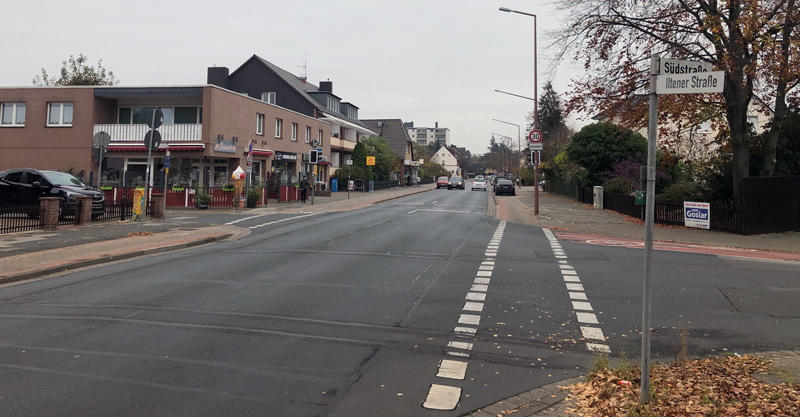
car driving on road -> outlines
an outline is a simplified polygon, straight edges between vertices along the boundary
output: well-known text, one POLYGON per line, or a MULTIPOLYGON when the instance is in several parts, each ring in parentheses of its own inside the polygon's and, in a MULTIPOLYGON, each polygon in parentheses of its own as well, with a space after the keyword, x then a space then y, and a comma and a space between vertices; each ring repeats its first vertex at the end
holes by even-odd
POLYGON ((448 177, 444 176, 438 177, 436 189, 443 187, 448 187, 449 183, 449 181, 448 177))
POLYGON ((472 181, 471 190, 475 190, 477 189, 481 190, 486 191, 487 188, 486 183, 482 176, 478 176, 472 181))
POLYGON ((448 185, 448 190, 454 189, 455 188, 459 188, 463 190, 465 189, 465 186, 463 178, 459 176, 454 176, 450 178, 448 185))

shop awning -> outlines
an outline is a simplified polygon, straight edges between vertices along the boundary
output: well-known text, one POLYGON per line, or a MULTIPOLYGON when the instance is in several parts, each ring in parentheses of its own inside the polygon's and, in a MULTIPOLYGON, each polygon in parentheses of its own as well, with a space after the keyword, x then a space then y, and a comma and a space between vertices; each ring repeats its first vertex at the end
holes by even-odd
POLYGON ((331 162, 327 161, 321 161, 316 164, 318 165, 325 165, 323 166, 331 165, 331 162))
POLYGON ((270 150, 254 149, 253 148, 252 155, 255 156, 270 156, 274 155, 274 152, 270 150))
MULTIPOLYGON (((107 146, 107 151, 139 151, 146 152, 147 148, 143 145, 139 146, 112 146, 107 146)), ((201 145, 184 145, 178 146, 174 145, 168 147, 170 151, 200 151, 204 150, 204 145, 200 144, 201 145)), ((156 150, 157 152, 166 151, 167 147, 162 145, 156 150)))

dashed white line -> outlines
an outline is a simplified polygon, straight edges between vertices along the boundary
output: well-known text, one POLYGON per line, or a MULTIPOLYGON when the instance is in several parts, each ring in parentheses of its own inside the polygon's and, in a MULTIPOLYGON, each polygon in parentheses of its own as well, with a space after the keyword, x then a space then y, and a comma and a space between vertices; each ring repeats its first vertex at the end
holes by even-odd
POLYGON ((473 344, 468 342, 449 341, 448 343, 448 347, 465 350, 472 350, 473 344))
POLYGON ((584 291, 584 288, 582 284, 568 283, 566 283, 566 288, 571 291, 584 291))
POLYGON ((468 292, 466 298, 467 300, 480 301, 485 301, 486 295, 486 293, 468 292))
POLYGON ((458 321, 459 324, 463 324, 474 325, 476 326, 480 324, 481 315, 464 314, 460 314, 458 321))
POLYGON ((590 303, 589 302, 581 301, 572 301, 573 309, 575 310, 579 310, 592 311, 593 309, 590 303))
POLYGON ((464 311, 470 311, 481 312, 483 309, 484 305, 483 303, 473 302, 466 302, 463 308, 464 311))
POLYGON ((579 278, 576 276, 564 276, 563 278, 565 282, 580 282, 579 278))
POLYGON ((581 292, 569 292, 570 298, 574 300, 588 300, 588 299, 585 293, 581 292))
POLYGON ((601 329, 599 328, 584 326, 580 327, 582 333, 585 338, 590 339, 605 341, 604 335, 601 329))
POLYGON ((461 388, 436 384, 432 384, 425 402, 424 402, 423 407, 436 410, 452 410, 456 408, 460 399, 461 388))
POLYGON ((576 312, 578 322, 580 323, 593 324, 599 324, 595 314, 591 313, 576 312))
POLYGON ((454 328, 454 332, 458 334, 472 335, 476 335, 477 329, 475 328, 458 326, 454 328))
POLYGON ((473 282, 476 284, 480 284, 487 285, 490 283, 490 278, 480 277, 476 277, 473 282))
POLYGON ((477 271, 476 276, 479 277, 491 277, 492 275, 492 271, 477 271))
POLYGON ((463 380, 465 376, 468 365, 466 362, 456 361, 443 359, 440 363, 438 372, 436 376, 438 377, 452 379, 463 380))

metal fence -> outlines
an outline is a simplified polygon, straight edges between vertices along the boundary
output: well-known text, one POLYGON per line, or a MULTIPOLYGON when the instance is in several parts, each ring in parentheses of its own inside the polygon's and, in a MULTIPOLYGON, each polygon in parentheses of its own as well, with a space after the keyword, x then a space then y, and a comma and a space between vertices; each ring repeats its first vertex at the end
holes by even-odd
POLYGON ((38 230, 42 228, 41 215, 41 209, 39 204, 4 204, 0 206, 0 234, 20 232, 34 230, 38 230))
POLYGON ((385 180, 383 181, 374 181, 373 186, 373 190, 377 190, 395 188, 400 186, 400 184, 399 180, 385 180))
POLYGON ((643 219, 643 206, 639 206, 635 205, 635 200, 633 196, 622 194, 603 192, 603 208, 609 210, 615 211, 619 213, 640 219, 643 219))
POLYGON ((71 225, 76 224, 80 214, 79 212, 80 208, 76 201, 69 202, 62 200, 59 205, 58 225, 71 225))

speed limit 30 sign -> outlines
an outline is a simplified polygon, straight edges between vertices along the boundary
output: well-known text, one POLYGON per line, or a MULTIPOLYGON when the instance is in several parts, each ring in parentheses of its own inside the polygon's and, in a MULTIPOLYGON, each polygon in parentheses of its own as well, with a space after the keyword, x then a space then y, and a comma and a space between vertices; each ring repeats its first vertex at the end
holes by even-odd
POLYGON ((542 133, 540 131, 536 130, 532 130, 529 134, 529 138, 530 142, 534 143, 538 143, 542 141, 543 137, 542 133))

